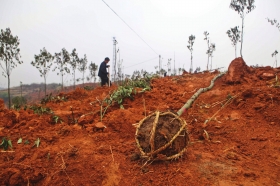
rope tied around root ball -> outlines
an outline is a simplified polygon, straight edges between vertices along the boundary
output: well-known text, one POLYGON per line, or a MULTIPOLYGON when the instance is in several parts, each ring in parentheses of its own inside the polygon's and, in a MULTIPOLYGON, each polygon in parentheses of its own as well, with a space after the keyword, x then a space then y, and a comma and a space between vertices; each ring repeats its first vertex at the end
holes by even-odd
POLYGON ((221 73, 213 78, 209 86, 205 88, 200 88, 186 103, 177 113, 178 115, 171 112, 166 112, 162 113, 157 111, 142 119, 136 129, 135 138, 137 146, 139 149, 141 154, 141 158, 153 161, 156 160, 170 160, 177 159, 182 156, 184 152, 185 152, 190 140, 187 130, 187 125, 186 121, 180 118, 184 111, 191 107, 192 103, 198 98, 200 94, 209 90, 212 89, 216 80, 226 73, 221 73))

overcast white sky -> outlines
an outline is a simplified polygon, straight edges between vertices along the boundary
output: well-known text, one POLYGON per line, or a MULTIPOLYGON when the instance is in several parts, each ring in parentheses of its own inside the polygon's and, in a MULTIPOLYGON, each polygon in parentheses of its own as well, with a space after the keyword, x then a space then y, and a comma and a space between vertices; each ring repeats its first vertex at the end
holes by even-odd
MULTIPOLYGON (((206 53, 207 45, 203 35, 204 30, 210 32, 210 41, 216 44, 216 50, 213 55, 213 68, 220 67, 227 67, 234 58, 234 50, 226 33, 230 27, 241 26, 241 20, 238 14, 229 8, 230 0, 105 0, 156 52, 152 50, 140 39, 100 0, 4 0, 0 0, 0 29, 11 28, 13 35, 17 35, 20 39, 20 46, 23 63, 13 70, 11 78, 11 86, 17 86, 21 80, 24 84, 44 82, 36 68, 29 63, 34 59, 34 54, 38 54, 43 47, 53 54, 60 51, 64 46, 69 52, 75 47, 80 57, 86 54, 89 62, 101 63, 106 56, 113 58, 113 46, 112 37, 116 37, 125 69, 125 74, 130 74, 135 70, 155 71, 154 66, 158 66, 158 54, 162 55, 164 66, 168 58, 172 58, 172 66, 173 68, 174 51, 176 56, 176 68, 183 67, 189 70, 190 62, 190 53, 187 48, 188 37, 192 34, 196 36, 193 55, 194 67, 200 66, 202 69, 206 69, 207 57, 206 53), (130 66, 147 60, 151 61, 131 67, 130 66)), ((274 60, 270 55, 276 50, 280 51, 280 33, 278 29, 267 22, 266 17, 274 18, 280 21, 280 0, 256 0, 256 9, 247 15, 245 19, 245 27, 243 51, 243 56, 247 64, 272 65, 274 60)), ((47 80, 49 82, 60 82, 60 77, 51 71, 47 80)), ((7 79, 0 75, 0 87, 7 87, 7 79)), ((65 80, 69 85, 72 75, 68 75, 65 80)))

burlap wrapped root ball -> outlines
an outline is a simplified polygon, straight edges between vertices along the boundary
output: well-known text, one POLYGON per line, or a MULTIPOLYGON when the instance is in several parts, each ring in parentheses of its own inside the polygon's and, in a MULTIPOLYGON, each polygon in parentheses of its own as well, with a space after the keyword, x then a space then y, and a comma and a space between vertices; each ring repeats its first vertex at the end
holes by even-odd
POLYGON ((169 160, 176 159, 183 155, 183 154, 186 149, 189 142, 189 138, 186 127, 186 122, 177 115, 171 112, 159 113, 161 112, 156 112, 146 117, 140 121, 138 126, 136 130, 136 137, 135 135, 136 142, 141 154, 141 158, 149 160, 169 160))

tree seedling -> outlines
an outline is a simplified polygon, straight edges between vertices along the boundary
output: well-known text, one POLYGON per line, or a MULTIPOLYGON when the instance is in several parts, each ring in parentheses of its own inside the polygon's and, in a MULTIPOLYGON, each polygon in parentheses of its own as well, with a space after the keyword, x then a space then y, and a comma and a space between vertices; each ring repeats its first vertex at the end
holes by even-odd
POLYGON ((54 72, 57 68, 59 72, 58 71, 57 75, 61 75, 62 79, 62 83, 61 86, 63 90, 63 83, 64 78, 63 78, 66 73, 70 73, 70 70, 67 65, 69 63, 70 59, 70 55, 68 51, 64 48, 63 48, 61 52, 57 53, 55 53, 55 57, 56 59, 55 63, 58 65, 53 69, 54 72))
POLYGON ((72 106, 70 106, 71 114, 71 116, 68 116, 68 124, 77 124, 79 119, 80 118, 77 119, 75 118, 72 106))
POLYGON ((206 31, 203 33, 205 37, 204 40, 206 40, 207 44, 207 50, 206 54, 208 55, 207 68, 207 72, 209 69, 208 70, 209 64, 209 56, 210 58, 209 47, 210 47, 209 44, 210 42, 209 33, 206 31))
POLYGON ((78 66, 80 61, 78 57, 78 53, 77 55, 76 50, 75 47, 72 51, 72 53, 70 55, 70 60, 69 62, 72 68, 73 79, 74 87, 75 90, 75 84, 76 80, 75 82, 76 76, 76 72, 77 66, 78 66))
POLYGON ((56 125, 58 122, 62 123, 63 121, 59 116, 55 115, 53 115, 52 118, 52 123, 53 121, 56 125))
POLYGON ((242 51, 243 43, 244 27, 244 23, 245 15, 249 13, 253 10, 254 10, 256 6, 254 5, 255 1, 256 0, 231 0, 230 7, 232 9, 237 12, 240 16, 242 20, 242 24, 241 39, 241 43, 240 54, 243 59, 242 51))
POLYGON ((233 28, 231 28, 226 32, 232 43, 232 44, 235 48, 235 58, 237 58, 236 50, 237 48, 237 43, 240 42, 240 31, 238 29, 239 27, 237 26, 233 28))
POLYGON ((24 62, 20 61, 20 51, 19 46, 20 42, 19 41, 18 36, 13 36, 11 32, 10 28, 6 28, 6 30, 2 30, 1 28, 0 39, 0 66, 2 69, 3 70, 2 75, 8 79, 8 90, 9 110, 11 107, 11 102, 10 83, 10 78, 12 70, 19 64, 21 64, 24 62))
POLYGON ((44 48, 41 51, 40 49, 40 54, 34 56, 35 60, 36 61, 32 61, 31 64, 32 65, 38 69, 40 73, 40 76, 44 78, 45 94, 46 97, 47 87, 46 80, 48 73, 51 69, 51 67, 53 64, 54 57, 44 48))
POLYGON ((3 139, 2 137, 2 143, 1 141, 0 147, 2 147, 5 151, 8 150, 9 146, 11 148, 13 148, 12 143, 12 141, 11 140, 6 138, 5 136, 3 139))
POLYGON ((85 73, 85 72, 87 68, 87 63, 88 63, 86 54, 84 54, 84 58, 82 58, 79 60, 79 64, 78 69, 81 73, 82 71, 83 79, 82 77, 83 83, 84 86, 85 75, 84 77, 85 73))
POLYGON ((98 68, 98 64, 97 66, 96 64, 91 62, 89 66, 90 76, 89 78, 91 79, 94 78, 94 83, 96 83, 96 73, 98 68))
POLYGON ((191 62, 190 69, 189 73, 192 73, 193 69, 193 60, 192 62, 193 58, 193 54, 192 56, 193 52, 193 46, 195 38, 195 37, 196 36, 192 35, 190 36, 189 37, 189 42, 188 40, 189 45, 186 47, 190 50, 191 54, 191 62))
MULTIPOLYGON (((277 69, 277 57, 278 51, 276 49, 274 53, 272 53, 272 57, 276 56, 275 57, 275 61, 276 67, 277 69)), ((274 66, 274 65, 273 64, 273 66, 274 66)))

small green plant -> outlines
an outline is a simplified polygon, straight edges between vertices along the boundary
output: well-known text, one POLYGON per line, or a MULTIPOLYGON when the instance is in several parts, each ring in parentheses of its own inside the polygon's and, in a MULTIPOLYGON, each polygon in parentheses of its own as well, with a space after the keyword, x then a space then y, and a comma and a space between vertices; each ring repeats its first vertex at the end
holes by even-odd
POLYGON ((25 140, 24 145, 26 145, 30 144, 29 140, 25 140))
POLYGON ((94 87, 92 86, 85 86, 84 89, 89 91, 94 89, 94 87))
POLYGON ((38 106, 36 105, 32 105, 34 106, 30 106, 29 109, 34 111, 34 113, 39 115, 46 114, 52 114, 53 113, 51 109, 47 107, 38 106))
POLYGON ((70 106, 71 114, 71 116, 68 116, 68 124, 77 124, 79 119, 80 118, 76 119, 78 118, 75 118, 74 113, 72 106, 70 106))
POLYGON ((54 115, 51 117, 53 123, 57 124, 58 122, 61 123, 64 121, 59 117, 60 116, 54 115))
POLYGON ((58 103, 60 102, 67 101, 67 97, 65 96, 55 96, 57 97, 53 96, 52 97, 52 92, 51 94, 44 96, 46 97, 41 99, 41 104, 45 104, 49 102, 54 102, 58 103))
POLYGON ((13 148, 12 143, 13 142, 9 139, 5 137, 3 138, 2 139, 2 144, 1 142, 0 147, 4 149, 5 151, 8 150, 9 146, 11 148, 13 148))

